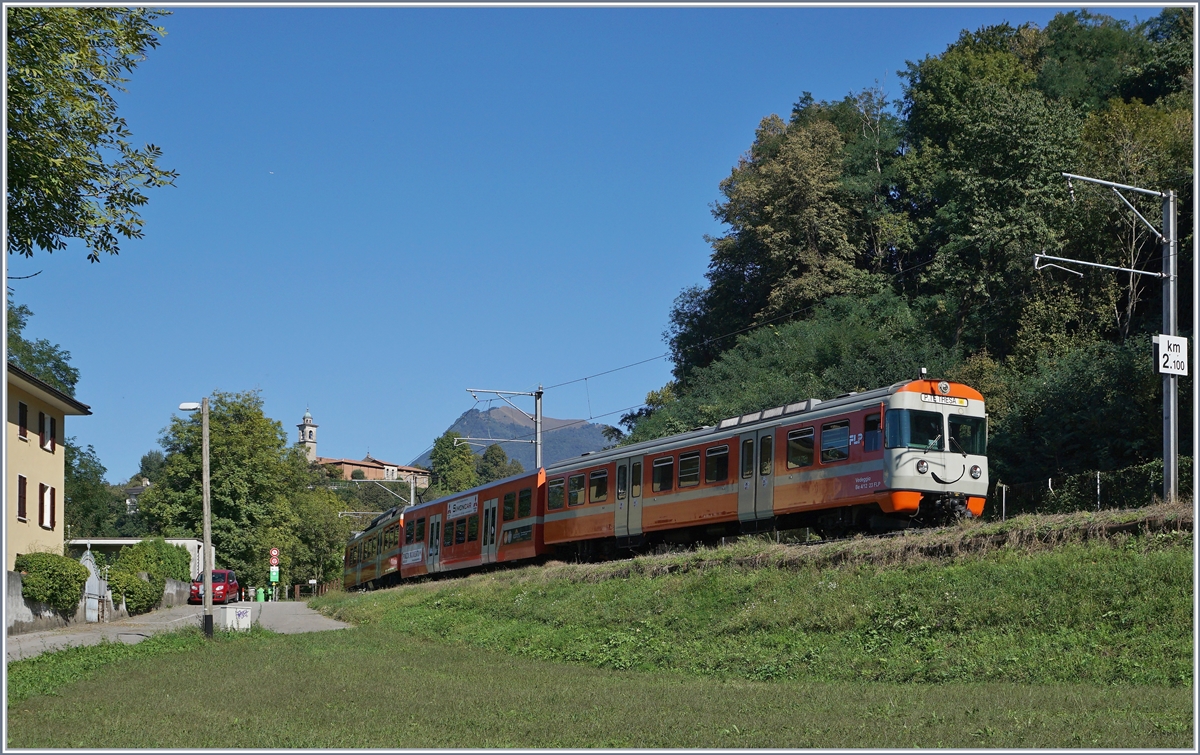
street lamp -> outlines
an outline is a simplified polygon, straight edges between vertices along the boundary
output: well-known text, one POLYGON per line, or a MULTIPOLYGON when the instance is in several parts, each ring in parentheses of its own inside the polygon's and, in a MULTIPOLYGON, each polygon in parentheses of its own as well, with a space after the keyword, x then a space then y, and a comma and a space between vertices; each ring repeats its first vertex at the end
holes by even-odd
POLYGON ((193 411, 200 410, 202 414, 202 479, 204 563, 202 567, 203 571, 203 630, 206 637, 213 638, 212 591, 212 578, 213 560, 211 538, 210 477, 209 452, 209 402, 206 396, 200 403, 186 402, 179 405, 180 411, 193 411))

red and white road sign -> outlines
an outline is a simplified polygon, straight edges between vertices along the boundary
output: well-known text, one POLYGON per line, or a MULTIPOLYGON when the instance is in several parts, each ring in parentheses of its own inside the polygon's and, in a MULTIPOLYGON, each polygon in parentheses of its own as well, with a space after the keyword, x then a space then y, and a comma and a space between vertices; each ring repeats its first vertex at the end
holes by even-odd
POLYGON ((271 566, 279 566, 279 558, 276 556, 270 556, 269 562, 271 566))
POLYGON ((279 549, 277 548, 270 548, 269 555, 273 558, 277 558, 280 554, 279 549))

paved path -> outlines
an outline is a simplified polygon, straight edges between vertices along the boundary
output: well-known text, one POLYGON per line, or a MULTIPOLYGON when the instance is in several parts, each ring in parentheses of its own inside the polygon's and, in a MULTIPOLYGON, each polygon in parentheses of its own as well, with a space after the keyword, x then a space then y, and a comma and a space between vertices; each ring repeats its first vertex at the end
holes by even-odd
MULTIPOLYGON (((68 647, 98 644, 104 639, 134 644, 157 632, 170 631, 189 625, 201 626, 202 606, 182 606, 153 611, 149 613, 116 621, 82 625, 19 635, 11 635, 6 638, 7 649, 6 658, 10 661, 33 657, 44 652, 68 647)), ((252 621, 256 621, 269 630, 284 634, 290 634, 347 628, 351 625, 325 617, 300 602, 235 603, 234 605, 252 608, 252 621)), ((214 606, 214 618, 219 619, 220 606, 214 606)))

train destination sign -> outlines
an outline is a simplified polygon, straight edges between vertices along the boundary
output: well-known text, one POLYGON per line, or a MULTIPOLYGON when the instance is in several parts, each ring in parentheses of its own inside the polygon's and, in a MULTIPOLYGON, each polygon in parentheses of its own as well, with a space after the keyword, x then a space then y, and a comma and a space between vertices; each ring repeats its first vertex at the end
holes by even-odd
POLYGON ((1188 376, 1188 338, 1164 335, 1158 335, 1155 340, 1157 345, 1157 367, 1159 373, 1188 376))
POLYGON ((921 394, 921 401, 928 403, 933 403, 947 405, 968 406, 967 399, 958 397, 941 396, 925 394, 921 394))
POLYGON ((450 502, 447 506, 447 515, 448 519, 453 519, 477 512, 477 496, 476 494, 450 502))

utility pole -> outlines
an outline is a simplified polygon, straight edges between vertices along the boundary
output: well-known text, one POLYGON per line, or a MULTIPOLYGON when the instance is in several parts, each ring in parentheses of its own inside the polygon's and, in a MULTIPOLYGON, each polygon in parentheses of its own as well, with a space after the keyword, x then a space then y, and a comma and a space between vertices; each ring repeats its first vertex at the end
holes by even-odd
POLYGON ((486 389, 465 389, 478 401, 477 393, 489 393, 494 394, 527 417, 533 420, 535 424, 535 440, 485 438, 463 438, 455 439, 455 446, 461 442, 468 443, 474 441, 534 443, 535 447, 535 468, 542 468, 543 464, 542 449, 542 399, 544 392, 541 383, 535 392, 502 391, 486 389), (535 400, 535 411, 532 416, 518 407, 509 400, 506 396, 532 396, 535 400))
MULTIPOLYGON (((1164 192, 1125 185, 1075 174, 1061 173, 1066 179, 1073 200, 1073 179, 1108 187, 1161 241, 1162 253, 1162 273, 1157 273, 1129 268, 1124 268, 1041 254, 1034 255, 1035 270, 1045 267, 1058 267, 1078 275, 1083 273, 1053 264, 1039 264, 1039 260, 1052 260, 1161 278, 1163 282, 1163 335, 1173 339, 1177 338, 1177 196, 1173 190, 1164 192), (1163 231, 1159 232, 1133 205, 1120 191, 1130 191, 1162 198, 1163 231)), ((1163 370, 1161 360, 1157 367, 1163 375, 1163 431, 1164 501, 1175 501, 1178 493, 1178 374, 1187 374, 1185 358, 1182 372, 1163 370)), ((1160 343, 1160 350, 1168 347, 1160 343)))

